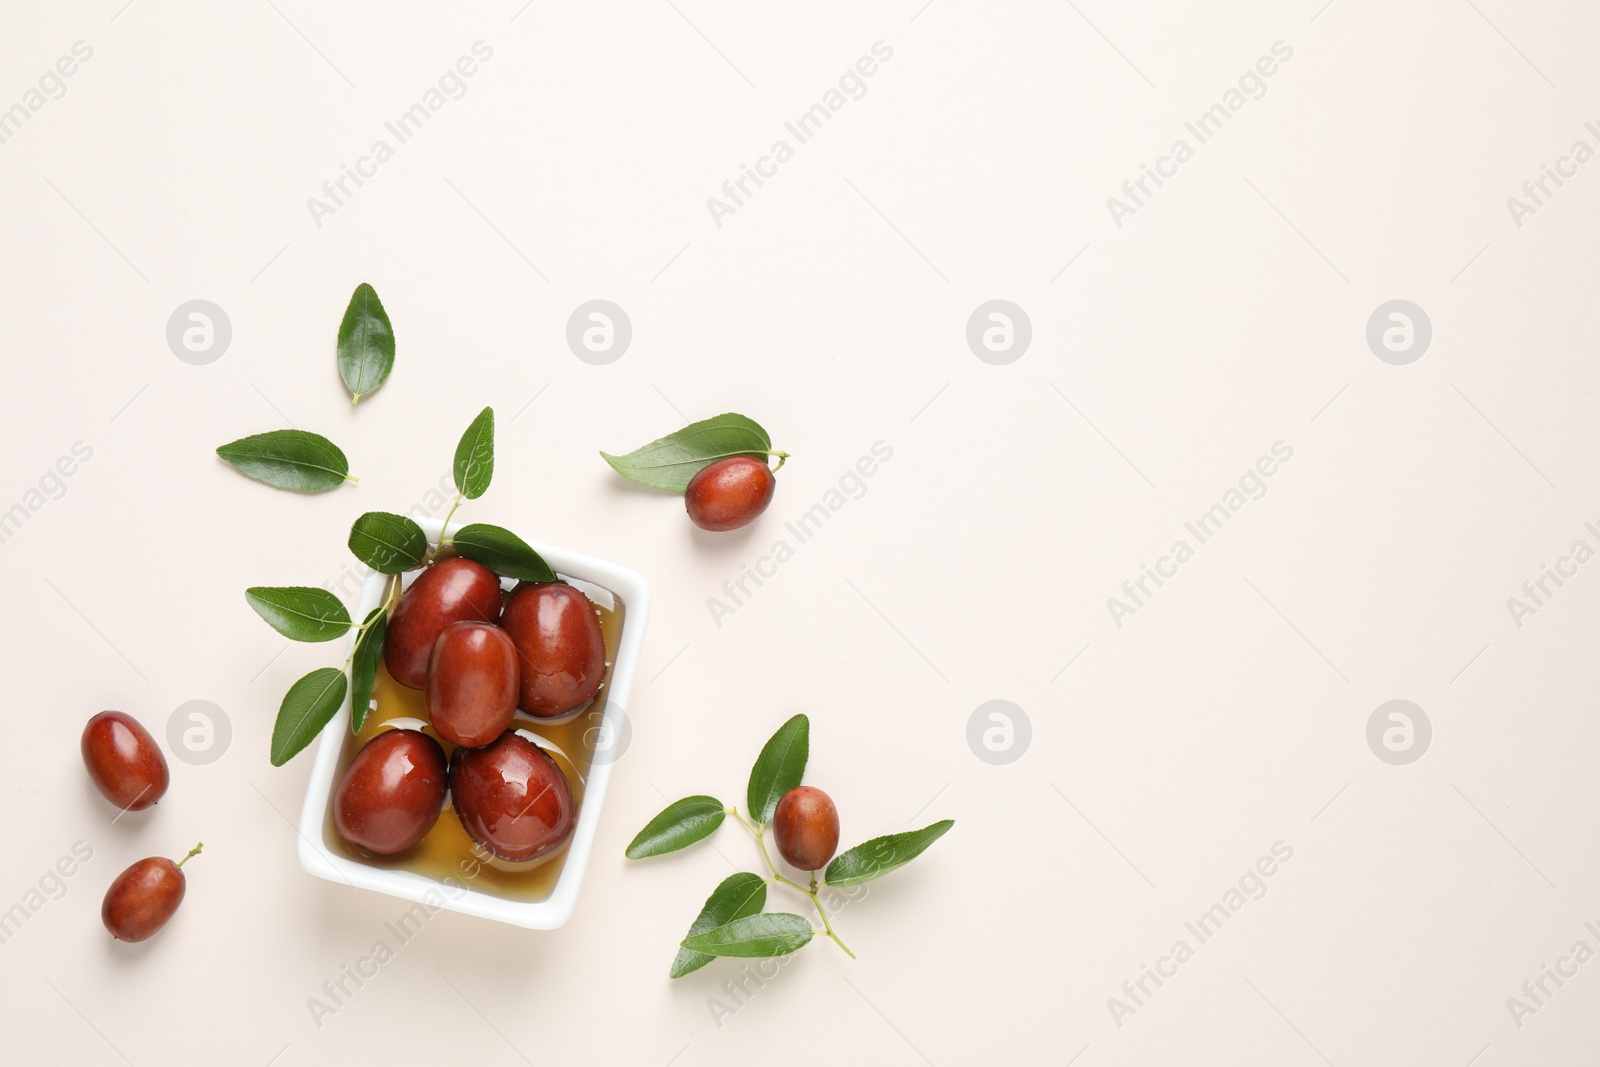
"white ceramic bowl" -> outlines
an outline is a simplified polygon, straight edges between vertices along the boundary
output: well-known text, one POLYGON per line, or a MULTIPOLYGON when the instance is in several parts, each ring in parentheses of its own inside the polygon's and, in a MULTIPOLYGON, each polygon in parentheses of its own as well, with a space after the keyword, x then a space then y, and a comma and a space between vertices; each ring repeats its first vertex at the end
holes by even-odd
MULTIPOLYGON (((441 908, 533 929, 554 929, 566 923, 575 907, 601 815, 614 759, 596 759, 590 767, 577 821, 551 895, 541 902, 509 899, 474 889, 470 882, 446 883, 419 873, 370 865, 348 855, 330 836, 335 834, 329 814, 338 776, 355 747, 348 700, 320 737, 300 819, 298 857, 305 871, 326 879, 441 908)), ((533 546, 559 575, 605 588, 622 601, 624 608, 622 630, 607 686, 602 728, 611 739, 625 739, 626 705, 639 658, 650 605, 648 584, 638 573, 605 561, 535 542, 533 546)), ((352 616, 359 621, 380 603, 387 577, 372 571, 352 616)), ((433 542, 441 535, 442 523, 424 518, 418 522, 433 542)), ((456 817, 446 809, 440 818, 456 817)))

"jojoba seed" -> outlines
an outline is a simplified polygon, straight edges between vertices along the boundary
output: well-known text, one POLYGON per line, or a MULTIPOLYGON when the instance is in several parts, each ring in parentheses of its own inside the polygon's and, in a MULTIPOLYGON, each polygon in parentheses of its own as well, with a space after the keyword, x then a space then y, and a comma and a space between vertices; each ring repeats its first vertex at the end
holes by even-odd
POLYGON ((525 862, 548 854, 567 842, 575 825, 575 804, 568 781, 552 757, 534 743, 509 730, 488 746, 474 749, 457 748, 450 763, 451 800, 464 827, 473 839, 500 859, 525 862))
POLYGON ((116 878, 108 889, 102 903, 102 922, 115 939, 130 942, 139 942, 151 937, 170 920, 185 896, 186 880, 180 866, 201 850, 199 845, 178 863, 163 857, 150 857, 133 863, 116 878))
POLYGON ((690 518, 700 528, 710 531, 729 531, 750 523, 768 507, 775 492, 775 477, 765 461, 748 456, 732 456, 709 464, 694 475, 685 490, 685 503, 690 518))
POLYGON ((145 728, 130 716, 120 711, 104 711, 92 717, 86 725, 81 738, 81 752, 90 777, 101 794, 114 805, 129 811, 145 810, 161 799, 169 785, 169 769, 160 748, 145 728))
POLYGON ((582 592, 562 582, 525 584, 516 590, 506 605, 500 622, 515 644, 520 658, 520 709, 537 718, 558 718, 581 708, 594 699, 603 681, 606 649, 594 605, 582 592))
POLYGON ((503 629, 487 623, 459 622, 449 625, 438 637, 429 664, 426 687, 426 705, 430 721, 441 737, 453 744, 470 748, 489 744, 503 733, 514 719, 520 693, 520 674, 516 645, 503 629))
POLYGON ((390 674, 401 684, 418 690, 425 685, 429 659, 438 637, 447 626, 458 621, 495 622, 500 613, 501 589, 498 578, 487 567, 460 556, 436 561, 422 572, 401 597, 387 625, 384 647, 384 660, 390 674))
POLYGON ((334 822, 340 834, 351 843, 378 855, 398 854, 418 843, 433 827, 441 811, 447 785, 447 763, 442 747, 431 737, 416 730, 396 729, 380 733, 359 750, 337 787, 334 799, 334 822))
POLYGON ((773 820, 774 832, 779 852, 789 864, 799 870, 814 871, 822 869, 833 856, 839 840, 839 819, 834 803, 826 793, 813 787, 800 786, 790 790, 779 800, 773 820))

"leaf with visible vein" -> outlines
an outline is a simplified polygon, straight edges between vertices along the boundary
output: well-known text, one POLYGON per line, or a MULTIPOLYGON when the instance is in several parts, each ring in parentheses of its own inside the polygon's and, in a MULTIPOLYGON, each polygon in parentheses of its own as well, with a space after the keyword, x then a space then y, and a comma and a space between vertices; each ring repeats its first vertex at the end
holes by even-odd
POLYGON ((479 563, 499 574, 532 582, 549 582, 555 580, 555 574, 539 553, 511 531, 487 524, 470 524, 449 535, 450 543, 460 555, 479 563))
POLYGON ((655 817, 640 831, 626 849, 626 857, 635 860, 677 851, 710 835, 723 823, 727 810, 720 800, 709 796, 699 795, 675 801, 655 817))
POLYGON ((749 812, 756 822, 763 824, 770 822, 779 801, 784 794, 801 783, 809 754, 809 719, 802 713, 791 717, 772 737, 763 748, 751 772, 747 790, 747 804, 749 812))
POLYGON ((810 941, 814 932, 809 920, 798 915, 782 912, 753 914, 683 940, 682 947, 708 955, 745 958, 778 956, 794 952, 810 941))
POLYGON ((363 623, 365 627, 352 654, 350 671, 351 687, 351 724, 353 733, 359 733, 369 712, 378 663, 382 653, 387 625, 387 604, 374 608, 363 623))
POLYGON ((305 642, 322 642, 332 640, 348 632, 352 623, 346 607, 328 591, 313 587, 251 587, 246 590, 247 603, 279 633, 294 640, 305 642))
POLYGON ((490 485, 494 469, 494 415, 492 407, 486 407, 471 423, 459 442, 454 458, 453 473, 455 484, 465 499, 480 498, 490 485))
POLYGON ((346 677, 342 669, 329 667, 316 670, 297 681, 284 697, 274 727, 271 745, 271 761, 274 766, 281 766, 307 746, 330 720, 342 704, 347 691, 346 677))
POLYGON ((385 512, 366 512, 352 524, 347 546, 357 558, 380 573, 392 575, 421 566, 425 560, 428 547, 427 537, 419 525, 409 517, 385 512))
POLYGON ((954 825, 953 820, 943 820, 918 830, 875 838, 836 856, 828 865, 823 879, 831 886, 851 886, 875 879, 909 863, 947 832, 954 825))
POLYGON ((765 460, 772 448, 770 436, 757 422, 737 413, 725 413, 695 423, 623 455, 614 455, 602 451, 601 455, 612 468, 628 479, 655 488, 682 493, 694 475, 714 461, 733 456, 750 456, 765 460))
POLYGON ((352 406, 384 384, 392 370, 395 356, 395 341, 392 325, 373 287, 364 281, 354 291, 341 323, 338 335, 336 361, 341 379, 352 396, 352 406))
POLYGON ((251 435, 218 447, 215 453, 245 476, 277 488, 308 494, 326 492, 350 480, 348 461, 344 453, 326 437, 298 429, 286 429, 251 435))
MULTIPOLYGON (((759 913, 765 904, 767 889, 766 881, 760 876, 746 871, 730 876, 717 886, 688 930, 685 938, 692 938, 743 917, 759 913)), ((716 957, 680 946, 669 973, 670 978, 680 978, 706 965, 716 957)))

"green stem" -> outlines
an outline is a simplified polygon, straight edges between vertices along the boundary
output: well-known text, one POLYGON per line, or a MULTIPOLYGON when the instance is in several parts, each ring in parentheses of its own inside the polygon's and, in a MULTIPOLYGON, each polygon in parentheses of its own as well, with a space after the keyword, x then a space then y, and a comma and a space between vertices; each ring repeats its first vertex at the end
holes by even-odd
POLYGON ((458 492, 458 496, 447 513, 441 526, 440 543, 438 547, 442 549, 452 544, 452 540, 448 536, 448 525, 455 512, 464 499, 464 494, 458 492))
POLYGON ((779 461, 776 467, 772 468, 773 474, 780 470, 791 454, 781 451, 771 451, 767 454, 778 457, 779 461))
POLYGON ((763 858, 771 872, 771 877, 767 881, 769 885, 774 879, 804 894, 810 899, 825 927, 823 932, 830 938, 852 959, 856 959, 855 955, 832 928, 830 920, 815 891, 815 871, 812 875, 813 888, 809 889, 783 876, 777 869, 766 846, 764 838, 764 826, 755 824, 748 820, 735 808, 727 808, 728 813, 732 814, 755 838, 763 858))
POLYGON ((833 929, 827 915, 815 893, 808 894, 812 899, 817 908, 819 914, 822 918, 827 933, 851 959, 856 959, 855 955, 844 943, 833 929))
POLYGON ((360 482, 359 477, 347 474, 344 477, 346 481, 357 484, 360 482))
POLYGON ((355 656, 379 619, 384 618, 392 611, 397 598, 400 583, 399 575, 391 576, 391 581, 385 595, 382 615, 375 615, 357 626, 357 638, 343 666, 342 671, 349 671, 355 656))
POLYGON ((176 867, 180 869, 187 861, 200 853, 203 847, 203 842, 196 845, 184 858, 176 863, 176 867))

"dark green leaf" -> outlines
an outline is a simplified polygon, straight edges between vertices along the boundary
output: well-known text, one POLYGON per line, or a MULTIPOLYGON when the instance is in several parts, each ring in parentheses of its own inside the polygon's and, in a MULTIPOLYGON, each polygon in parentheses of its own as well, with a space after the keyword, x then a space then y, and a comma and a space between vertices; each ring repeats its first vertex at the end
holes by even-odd
POLYGON ((876 838, 855 847, 835 857, 825 871, 825 883, 835 886, 849 886, 869 881, 895 870, 914 859, 953 826, 953 820, 944 820, 919 830, 876 838))
POLYGON ((726 810, 722 802, 712 797, 701 795, 682 799, 670 805, 647 824, 632 841, 625 852, 629 859, 640 859, 676 851, 707 837, 719 827, 725 818, 726 810))
POLYGON ((395 355, 395 340, 391 323, 374 289, 365 282, 359 285, 353 294, 340 326, 337 345, 337 365, 342 380, 352 395, 352 405, 381 386, 392 371, 395 355))
POLYGON ((302 493, 321 493, 337 487, 349 478, 348 462, 344 453, 327 438, 306 431, 287 429, 252 435, 216 448, 217 455, 246 476, 274 487, 302 493))
POLYGON ((813 931, 809 919, 790 913, 763 913, 749 915, 703 933, 685 938, 681 947, 707 955, 748 958, 778 956, 794 952, 812 939, 813 931))
POLYGON ((533 582, 555 581, 555 574, 543 558, 530 546, 516 535, 502 528, 485 524, 471 524, 462 528, 450 536, 451 543, 460 555, 477 562, 502 575, 533 582))
POLYGON ((271 761, 274 766, 281 766, 307 746, 341 707, 347 691, 347 681, 342 669, 328 667, 316 670, 296 682, 290 689, 282 702, 274 728, 271 746, 271 761))
POLYGON ((252 587, 246 590, 247 601, 256 612, 281 634, 294 640, 306 642, 322 642, 337 638, 348 632, 352 623, 345 606, 327 590, 311 587, 252 587))
POLYGON ((801 783, 808 758, 809 746, 809 721, 805 714, 797 714, 785 723, 764 746, 751 772, 747 793, 748 810, 756 822, 764 824, 770 822, 778 802, 784 794, 801 783))
POLYGON ((492 480, 494 465, 494 416, 492 407, 486 407, 474 420, 462 437, 455 452, 453 472, 457 489, 468 499, 475 499, 483 495, 492 480))
MULTIPOLYGON (((710 931, 740 918, 759 913, 764 906, 767 888, 765 880, 759 875, 745 872, 731 875, 716 888, 689 929, 686 937, 691 938, 710 931)), ((703 967, 713 959, 711 955, 680 947, 669 974, 671 978, 679 978, 703 967)))
POLYGON ((656 488, 682 493, 694 475, 707 465, 719 459, 740 455, 765 459, 771 450, 771 438, 760 425, 743 415, 728 413, 692 424, 622 456, 601 452, 602 457, 619 473, 633 481, 656 488))
POLYGON ((421 566, 426 556, 428 545, 427 537, 418 524, 408 517, 384 512, 369 512, 359 516, 352 526, 347 545, 358 559, 382 574, 395 574, 421 566))
POLYGON ((360 637, 351 659, 350 675, 352 733, 360 733, 369 710, 378 664, 382 653, 387 625, 387 605, 381 605, 369 614, 364 623, 366 628, 360 637))

